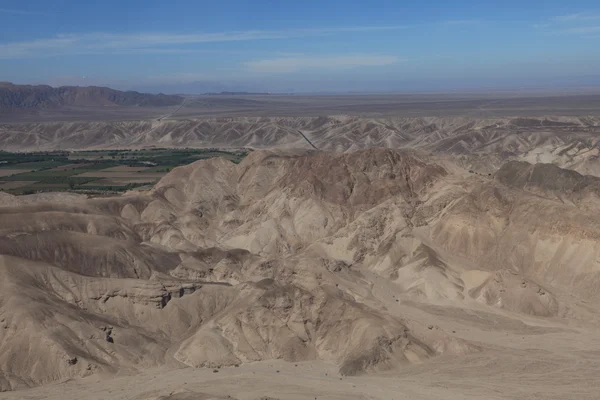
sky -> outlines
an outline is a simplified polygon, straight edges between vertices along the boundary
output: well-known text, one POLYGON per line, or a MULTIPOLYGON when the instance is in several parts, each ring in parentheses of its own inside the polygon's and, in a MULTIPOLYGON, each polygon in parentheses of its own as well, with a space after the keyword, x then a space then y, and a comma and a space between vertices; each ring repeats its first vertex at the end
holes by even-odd
POLYGON ((301 1, 239 0, 143 0, 0 0, 0 80, 22 84, 79 85, 105 85, 120 89, 173 93, 200 93, 212 91, 301 92, 401 92, 575 88, 600 87, 600 5, 599 1, 529 0, 478 1, 462 0, 403 1, 399 0, 305 0, 301 1))

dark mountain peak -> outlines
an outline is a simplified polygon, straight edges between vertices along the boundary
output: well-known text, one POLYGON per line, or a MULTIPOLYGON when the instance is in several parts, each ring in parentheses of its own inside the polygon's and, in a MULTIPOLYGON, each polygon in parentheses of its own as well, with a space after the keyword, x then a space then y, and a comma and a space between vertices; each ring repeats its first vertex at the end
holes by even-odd
POLYGON ((9 82, 1 82, 0 87, 0 109, 25 109, 48 108, 58 108, 66 106, 170 106, 179 104, 183 101, 183 97, 172 95, 139 93, 134 91, 119 91, 107 87, 91 86, 87 87, 71 86, 63 86, 55 88, 47 85, 15 85, 9 82))
POLYGON ((534 188, 545 191, 564 194, 577 192, 592 191, 600 194, 600 178, 588 175, 583 175, 573 170, 561 168, 554 164, 544 163, 531 164, 523 161, 511 161, 504 164, 495 174, 495 178, 505 185, 521 189, 530 188, 534 188))

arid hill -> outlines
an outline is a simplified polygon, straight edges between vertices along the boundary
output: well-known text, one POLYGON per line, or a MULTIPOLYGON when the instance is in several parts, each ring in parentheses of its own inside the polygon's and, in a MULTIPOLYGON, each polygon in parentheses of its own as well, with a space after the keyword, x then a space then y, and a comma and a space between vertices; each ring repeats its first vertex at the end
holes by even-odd
POLYGON ((593 117, 499 118, 486 119, 461 117, 435 118, 370 118, 341 116, 319 117, 224 118, 125 122, 62 122, 27 124, 0 124, 0 146, 7 151, 33 151, 63 149, 126 148, 152 146, 168 147, 275 148, 299 148, 338 152, 345 152, 374 147, 413 149, 450 157, 464 167, 486 175, 493 172, 509 160, 526 161, 532 163, 552 163, 560 167, 572 169, 584 174, 600 176, 598 137, 600 130, 600 119, 593 117))
MULTIPOLYGON (((223 159, 206 160, 174 169, 149 192, 132 192, 120 197, 89 199, 75 194, 50 194, 0 198, 0 383, 4 391, 102 373, 137 373, 152 367, 180 368, 185 366, 216 369, 268 360, 329 363, 340 377, 380 372, 419 371, 430 365, 470 365, 474 371, 504 371, 505 381, 520 363, 533 363, 542 369, 575 363, 593 368, 586 358, 600 347, 591 334, 598 321, 600 270, 597 266, 600 218, 595 210, 531 192, 503 171, 521 169, 510 165, 494 176, 469 174, 439 163, 420 152, 376 148, 344 153, 331 153, 308 150, 253 152, 237 165, 223 159)), ((552 178, 556 187, 568 187, 572 175, 556 170, 552 178)), ((135 398, 194 398, 184 392, 135 398)), ((531 387, 544 391, 557 390, 532 379, 531 387)), ((587 205, 597 194, 589 190, 587 205)), ((563 371, 572 380, 574 371, 563 371)))
POLYGON ((53 87, 45 85, 34 86, 30 85, 16 85, 9 83, 0 83, 0 111, 25 109, 30 110, 50 108, 54 109, 66 106, 90 107, 115 106, 170 106, 179 104, 184 100, 179 96, 159 94, 158 95, 141 93, 133 91, 124 92, 104 87, 79 87, 71 86, 53 87))

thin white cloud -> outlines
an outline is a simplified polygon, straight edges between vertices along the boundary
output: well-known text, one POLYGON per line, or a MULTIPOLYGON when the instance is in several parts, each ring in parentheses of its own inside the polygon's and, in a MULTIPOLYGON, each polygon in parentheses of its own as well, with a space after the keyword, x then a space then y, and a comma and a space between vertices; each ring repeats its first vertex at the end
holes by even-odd
POLYGON ((552 17, 553 21, 566 23, 571 22, 594 21, 600 20, 600 13, 584 12, 579 12, 581 13, 576 13, 552 17))
POLYGON ((448 20, 443 22, 442 25, 455 25, 453 26, 462 25, 478 25, 482 24, 482 20, 467 19, 463 19, 465 20, 448 20))
POLYGON ((125 34, 96 33, 80 34, 62 34, 51 38, 20 42, 13 42, 0 44, 0 59, 6 59, 68 55, 111 53, 123 51, 150 53, 154 52, 161 53, 168 52, 169 46, 178 46, 222 42, 270 40, 309 37, 320 37, 353 32, 393 31, 405 28, 400 26, 377 26, 375 27, 349 27, 281 30, 277 31, 262 31, 258 30, 209 33, 178 34, 166 33, 147 33, 125 34))
POLYGON ((581 12, 556 16, 551 18, 545 23, 532 25, 534 28, 549 34, 577 35, 583 38, 591 38, 595 37, 595 34, 600 33, 600 13, 587 11, 589 12, 581 12))
POLYGON ((373 55, 362 55, 319 56, 287 57, 261 60, 249 62, 245 64, 248 69, 253 72, 270 73, 281 73, 294 72, 299 70, 314 69, 332 69, 361 67, 370 66, 383 66, 393 64, 402 60, 395 56, 373 55))
POLYGON ((0 8, 0 14, 22 15, 48 15, 44 13, 24 10, 0 8))
POLYGON ((600 33, 600 26, 587 26, 583 27, 577 27, 565 29, 561 31, 565 33, 578 34, 591 34, 600 33))
POLYGON ((22 58, 39 55, 56 53, 54 54, 62 54, 67 49, 71 48, 77 44, 77 40, 75 38, 65 37, 56 37, 51 39, 41 39, 23 42, 0 44, 0 59, 7 59, 22 58))

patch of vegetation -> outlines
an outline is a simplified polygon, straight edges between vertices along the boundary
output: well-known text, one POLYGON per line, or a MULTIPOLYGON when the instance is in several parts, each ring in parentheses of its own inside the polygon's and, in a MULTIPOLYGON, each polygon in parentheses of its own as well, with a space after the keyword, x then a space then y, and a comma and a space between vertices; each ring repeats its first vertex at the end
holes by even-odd
POLYGON ((23 170, 28 172, 16 173, 10 176, 0 177, 0 181, 31 181, 30 185, 5 190, 14 194, 27 194, 43 191, 63 191, 67 190, 78 191, 100 190, 105 191, 124 191, 149 184, 147 183, 124 183, 132 178, 142 177, 146 173, 161 173, 166 174, 176 167, 194 162, 203 159, 221 157, 238 164, 248 153, 244 151, 225 151, 217 149, 177 149, 151 148, 136 150, 97 150, 69 152, 65 151, 36 152, 26 153, 13 153, 0 151, 0 169, 23 170), (144 171, 131 171, 131 178, 110 178, 112 182, 118 183, 109 186, 103 185, 84 185, 107 177, 105 169, 118 166, 147 167, 144 171), (93 173, 103 171, 103 176, 94 177, 93 173), (120 179, 124 181, 123 185, 118 185, 120 179), (58 168, 66 165, 70 166, 65 168, 58 168), (82 177, 85 172, 89 176, 82 177))
POLYGON ((2 180, 7 181, 41 181, 54 180, 57 178, 67 178, 74 175, 81 174, 81 171, 71 170, 62 171, 50 170, 38 170, 40 171, 35 171, 16 174, 2 178, 2 180))
POLYGON ((68 153, 60 151, 50 152, 13 153, 10 152, 0 151, 0 168, 15 169, 37 169, 52 168, 64 164, 68 157, 68 153))
POLYGON ((145 173, 158 173, 162 172, 167 173, 171 171, 172 169, 176 167, 177 166, 168 166, 160 165, 162 166, 149 167, 149 168, 139 172, 142 174, 145 173))
POLYGON ((41 170, 54 168, 66 164, 61 160, 48 160, 44 161, 31 162, 19 163, 2 163, 0 167, 2 169, 14 169, 31 170, 29 169, 37 170, 41 170))
POLYGON ((131 183, 124 185, 112 185, 108 186, 104 185, 86 185, 85 187, 81 187, 82 190, 97 191, 105 191, 118 192, 131 190, 135 188, 149 185, 150 184, 145 182, 143 183, 131 183))
MULTIPOLYGON (((88 172, 107 169, 108 168, 114 167, 120 165, 117 163, 115 163, 107 161, 105 162, 95 162, 87 164, 87 163, 82 166, 74 167, 76 168, 73 169, 78 171, 78 173, 88 172)), ((71 163, 73 163, 72 160, 71 163)))

